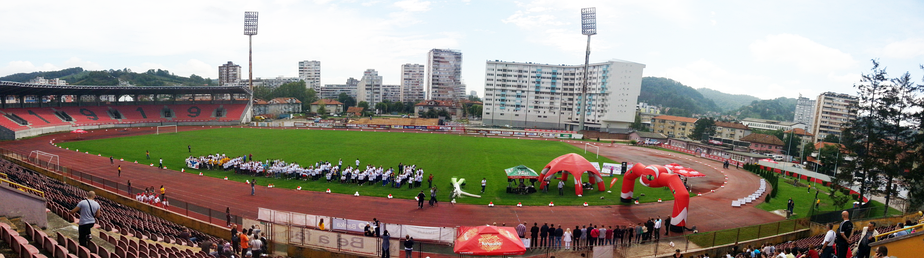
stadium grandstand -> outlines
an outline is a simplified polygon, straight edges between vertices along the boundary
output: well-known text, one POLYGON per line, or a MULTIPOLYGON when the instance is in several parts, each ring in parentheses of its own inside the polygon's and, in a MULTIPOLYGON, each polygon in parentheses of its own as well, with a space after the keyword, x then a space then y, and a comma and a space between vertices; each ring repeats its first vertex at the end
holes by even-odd
MULTIPOLYGON (((23 222, 19 227, 8 224, 0 223, 0 236, 19 257, 200 257, 210 257, 207 249, 200 249, 195 243, 177 238, 184 227, 163 219, 142 212, 101 197, 96 197, 102 208, 97 233, 93 235, 96 240, 90 242, 89 248, 78 245, 75 239, 66 236, 57 231, 53 232, 23 222)), ((10 181, 37 189, 43 193, 46 200, 46 208, 52 213, 67 221, 76 221, 77 217, 68 211, 81 200, 78 196, 86 196, 86 191, 50 178, 24 168, 4 159, 0 159, 0 172, 6 175, 10 181)), ((190 236, 196 238, 199 243, 223 243, 222 239, 190 229, 190 236)))
POLYGON ((0 140, 9 140, 77 129, 95 129, 171 125, 232 125, 249 122, 251 106, 250 98, 252 91, 245 86, 69 86, 44 85, 2 81, 0 85, 0 140))

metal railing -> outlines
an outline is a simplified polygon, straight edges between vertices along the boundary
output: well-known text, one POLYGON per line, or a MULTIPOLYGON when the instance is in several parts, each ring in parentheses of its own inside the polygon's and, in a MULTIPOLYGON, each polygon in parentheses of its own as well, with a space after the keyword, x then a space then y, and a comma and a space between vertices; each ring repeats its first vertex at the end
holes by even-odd
MULTIPOLYGON (((114 193, 123 195, 130 199, 134 199, 133 194, 143 192, 144 189, 113 181, 64 166, 36 159, 31 159, 26 155, 9 150, 0 148, 0 155, 25 162, 48 170, 54 172, 55 167, 57 167, 57 173, 65 177, 85 183, 114 193)), ((240 225, 242 222, 242 216, 235 215, 235 210, 231 210, 231 219, 228 221, 226 212, 220 208, 216 210, 211 208, 198 205, 182 199, 170 197, 169 202, 169 207, 157 206, 168 210, 217 225, 225 226, 228 222, 240 225)))
MULTIPOLYGON (((30 187, 13 182, 6 179, 0 178, 0 182, 8 184, 8 185, 17 189, 21 191, 35 195, 40 197, 45 198, 45 196, 44 192, 30 187)), ((6 176, 5 173, 4 176, 6 176)))
POLYGON ((792 232, 810 227, 810 221, 806 218, 792 220, 787 220, 770 223, 730 229, 717 231, 707 232, 688 235, 687 239, 702 248, 706 248, 743 242, 777 235, 792 232))

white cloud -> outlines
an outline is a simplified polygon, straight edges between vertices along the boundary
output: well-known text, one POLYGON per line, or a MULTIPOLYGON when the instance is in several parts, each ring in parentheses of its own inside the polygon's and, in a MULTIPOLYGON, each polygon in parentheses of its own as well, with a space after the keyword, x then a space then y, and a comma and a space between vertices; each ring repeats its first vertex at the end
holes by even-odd
POLYGON ((885 57, 906 59, 910 58, 914 58, 918 56, 924 55, 924 39, 920 38, 915 38, 913 39, 907 39, 902 41, 894 42, 889 44, 883 49, 883 53, 885 57))
POLYGON ((410 0, 404 0, 400 1, 394 3, 394 6, 401 8, 404 12, 424 12, 430 10, 430 1, 410 0))
POLYGON ((515 12, 515 13, 507 18, 502 20, 502 22, 507 23, 511 23, 519 27, 526 29, 536 29, 549 26, 557 26, 566 24, 565 22, 559 21, 557 17, 553 15, 549 14, 540 14, 530 15, 534 13, 530 11, 524 11, 520 10, 515 12))
POLYGON ((826 46, 815 42, 802 36, 789 34, 778 34, 776 35, 769 35, 764 39, 758 40, 752 43, 749 47, 752 54, 758 61, 768 61, 791 65, 794 65, 804 72, 825 73, 843 69, 852 68, 857 62, 852 56, 837 49, 826 46))
POLYGON ((31 61, 11 61, 4 67, 0 67, 0 76, 3 76, 18 73, 26 73, 38 71, 49 71, 60 70, 61 68, 52 64, 48 63, 43 64, 39 66, 34 65, 31 61))
POLYGON ((214 67, 206 63, 196 59, 191 59, 186 62, 178 64, 173 66, 176 71, 170 70, 174 73, 183 76, 187 76, 193 74, 198 75, 202 77, 216 77, 212 75, 217 68, 217 66, 214 67))
POLYGON ((106 69, 97 63, 89 61, 84 61, 77 57, 73 57, 63 62, 64 63, 64 67, 68 68, 75 67, 80 67, 84 69, 85 70, 99 70, 106 69))

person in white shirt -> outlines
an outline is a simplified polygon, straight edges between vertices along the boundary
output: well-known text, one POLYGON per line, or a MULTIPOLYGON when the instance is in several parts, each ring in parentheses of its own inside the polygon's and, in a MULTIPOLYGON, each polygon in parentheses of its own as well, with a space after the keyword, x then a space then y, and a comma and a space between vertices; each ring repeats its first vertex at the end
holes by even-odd
POLYGON ((827 227, 828 231, 826 233, 822 245, 822 251, 821 258, 830 258, 833 254, 833 247, 835 239, 835 232, 833 229, 833 224, 828 222, 827 227))
POLYGON ((481 193, 484 193, 486 185, 486 178, 483 178, 482 182, 481 180, 481 193))
POLYGON ((662 225, 662 221, 660 217, 661 216, 658 216, 654 223, 654 235, 656 240, 659 240, 660 238, 660 230, 662 225))

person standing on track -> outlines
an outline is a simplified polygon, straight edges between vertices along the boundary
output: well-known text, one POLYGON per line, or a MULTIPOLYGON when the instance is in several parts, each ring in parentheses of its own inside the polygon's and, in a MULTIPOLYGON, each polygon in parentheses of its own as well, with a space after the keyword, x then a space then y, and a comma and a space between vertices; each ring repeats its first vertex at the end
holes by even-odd
POLYGON ((112 156, 109 157, 111 165, 114 164, 114 160, 112 156))
POLYGON ((426 197, 423 191, 420 191, 418 195, 417 194, 418 208, 421 209, 423 208, 423 204, 424 200, 426 197))
POLYGON ((122 170, 120 165, 118 165, 118 177, 122 176, 121 175, 121 172, 122 170))
POLYGON ((256 179, 254 178, 253 178, 250 183, 251 189, 251 195, 254 196, 255 194, 255 183, 256 179))
POLYGON ((159 168, 161 168, 162 170, 163 166, 163 160, 161 157, 159 160, 159 168))

